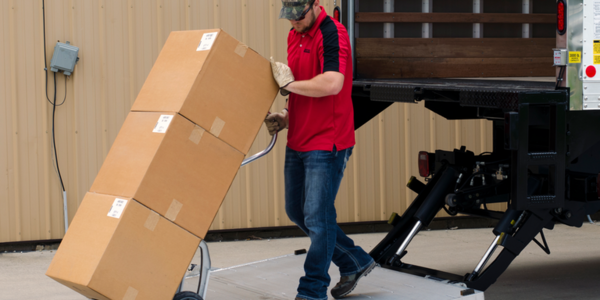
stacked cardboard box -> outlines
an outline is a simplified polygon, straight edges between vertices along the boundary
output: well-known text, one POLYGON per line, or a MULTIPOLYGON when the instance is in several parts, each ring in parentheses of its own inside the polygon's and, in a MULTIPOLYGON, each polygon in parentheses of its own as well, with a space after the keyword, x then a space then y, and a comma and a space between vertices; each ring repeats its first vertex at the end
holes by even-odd
POLYGON ((188 232, 130 198, 118 198, 106 195, 88 193, 81 204, 50 266, 47 274, 59 282, 92 299, 171 299, 201 239, 188 232))
POLYGON ((93 299, 171 299, 200 241, 206 234, 279 89, 272 77, 268 61, 221 30, 215 30, 172 32, 140 92, 89 193, 85 197, 46 275, 93 299))
POLYGON ((91 192, 132 198, 179 225, 200 238, 204 237, 244 158, 243 154, 211 134, 204 129, 178 114, 146 112, 131 112, 124 123, 118 136, 91 188, 91 192))

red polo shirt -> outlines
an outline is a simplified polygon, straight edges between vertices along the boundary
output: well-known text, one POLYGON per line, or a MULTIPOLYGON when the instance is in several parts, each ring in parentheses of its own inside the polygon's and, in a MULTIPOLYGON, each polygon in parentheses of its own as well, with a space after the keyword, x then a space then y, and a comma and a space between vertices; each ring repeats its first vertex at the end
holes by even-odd
POLYGON ((332 151, 334 144, 339 151, 355 145, 353 106, 351 97, 352 83, 352 64, 351 51, 348 33, 343 25, 328 16, 322 6, 322 10, 314 24, 306 33, 300 33, 292 29, 288 36, 288 62, 296 81, 309 80, 320 74, 329 71, 341 72, 344 76, 344 83, 341 92, 337 95, 315 98, 290 93, 288 106, 289 114, 288 147, 294 150, 303 152, 307 151, 320 150, 332 151))

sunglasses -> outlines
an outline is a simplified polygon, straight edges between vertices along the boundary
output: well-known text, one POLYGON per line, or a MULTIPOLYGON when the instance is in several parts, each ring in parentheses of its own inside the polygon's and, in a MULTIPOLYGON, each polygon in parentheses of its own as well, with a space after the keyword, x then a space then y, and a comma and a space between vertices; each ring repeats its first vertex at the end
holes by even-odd
POLYGON ((305 19, 307 13, 312 9, 314 2, 310 2, 309 4, 309 8, 307 10, 303 11, 303 13, 296 19, 292 21, 301 21, 305 19))

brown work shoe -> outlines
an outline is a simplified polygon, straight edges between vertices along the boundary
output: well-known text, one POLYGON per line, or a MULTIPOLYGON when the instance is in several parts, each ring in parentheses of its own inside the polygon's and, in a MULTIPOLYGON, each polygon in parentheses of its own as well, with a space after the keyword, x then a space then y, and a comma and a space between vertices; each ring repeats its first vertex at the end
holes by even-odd
POLYGON ((303 298, 297 297, 295 297, 295 300, 308 300, 303 298))
POLYGON ((357 273, 347 276, 343 276, 333 289, 331 290, 331 294, 335 299, 339 299, 344 297, 352 292, 356 286, 358 282, 363 276, 367 276, 373 269, 377 264, 373 261, 370 265, 363 270, 357 273))

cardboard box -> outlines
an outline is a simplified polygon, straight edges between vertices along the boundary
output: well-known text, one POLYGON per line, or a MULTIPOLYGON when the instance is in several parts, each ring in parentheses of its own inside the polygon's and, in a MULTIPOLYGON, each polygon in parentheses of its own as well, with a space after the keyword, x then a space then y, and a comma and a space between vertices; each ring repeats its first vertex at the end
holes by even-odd
POLYGON ((198 238, 132 199, 91 193, 87 193, 78 210, 47 271, 46 275, 82 294, 92 299, 123 299, 128 300, 155 299, 159 300, 172 299, 200 242, 198 238))
POLYGON ((133 106, 131 111, 177 112, 245 154, 247 154, 278 92, 278 86, 273 78, 269 61, 220 29, 184 31, 171 32, 133 106))
POLYGON ((204 238, 245 156, 240 152, 180 115, 171 113, 131 112, 126 119, 90 190, 96 193, 132 198, 153 210, 199 237, 204 238))

